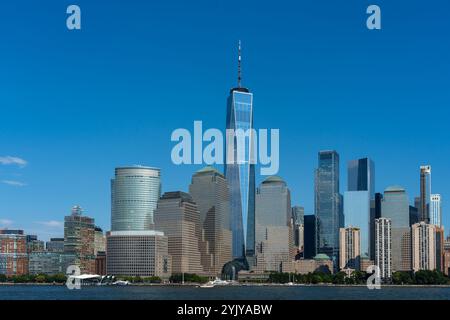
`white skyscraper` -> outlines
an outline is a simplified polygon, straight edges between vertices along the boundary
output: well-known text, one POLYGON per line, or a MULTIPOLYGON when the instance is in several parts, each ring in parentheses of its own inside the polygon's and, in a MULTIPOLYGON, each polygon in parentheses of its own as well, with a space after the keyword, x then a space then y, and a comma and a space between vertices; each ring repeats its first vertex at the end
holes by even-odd
POLYGON ((431 196, 430 209, 430 219, 431 219, 430 223, 439 227, 441 227, 442 221, 441 200, 441 195, 439 194, 432 194, 431 196))

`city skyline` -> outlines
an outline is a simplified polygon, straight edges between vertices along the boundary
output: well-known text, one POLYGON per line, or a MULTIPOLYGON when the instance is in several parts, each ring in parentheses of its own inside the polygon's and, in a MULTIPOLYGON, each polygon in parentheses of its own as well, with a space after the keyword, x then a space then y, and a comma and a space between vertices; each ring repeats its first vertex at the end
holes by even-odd
MULTIPOLYGON (((63 217, 78 203, 105 231, 110 229, 110 180, 115 167, 137 163, 161 168, 162 193, 172 190, 187 190, 191 175, 202 166, 175 166, 170 161, 170 132, 179 127, 188 127, 195 120, 203 120, 211 127, 224 128, 225 96, 235 82, 235 44, 238 39, 243 39, 245 59, 243 70, 245 81, 255 95, 255 127, 280 128, 280 173, 292 192, 292 204, 305 207, 305 215, 314 213, 314 173, 317 151, 335 149, 340 155, 340 191, 346 191, 345 168, 349 160, 370 157, 377 164, 375 192, 382 192, 390 185, 400 185, 405 188, 411 203, 419 193, 419 166, 430 164, 433 168, 433 193, 442 194, 443 224, 448 234, 450 218, 445 211, 450 173, 445 164, 449 134, 444 127, 450 97, 446 89, 448 65, 443 57, 449 45, 440 40, 440 25, 428 18, 420 27, 410 26, 407 17, 385 18, 382 36, 352 28, 364 22, 364 16, 359 17, 356 2, 339 6, 330 3, 329 7, 310 4, 293 7, 292 14, 284 12, 286 19, 272 30, 266 29, 261 21, 253 17, 236 28, 221 19, 211 25, 215 32, 226 27, 231 31, 206 46, 203 41, 210 33, 175 13, 182 20, 164 32, 172 37, 183 23, 189 26, 184 32, 190 41, 169 42, 156 31, 143 28, 131 18, 144 17, 148 4, 126 9, 122 16, 127 22, 116 39, 98 36, 106 30, 100 24, 106 20, 103 6, 81 2, 87 13, 85 29, 74 35, 56 27, 58 14, 51 12, 51 19, 34 4, 36 15, 27 16, 28 21, 15 21, 9 16, 0 22, 6 28, 16 28, 15 36, 5 35, 10 47, 2 49, 1 58, 9 63, 0 79, 3 109, 0 155, 0 227, 25 229, 27 234, 38 234, 41 239, 63 236, 63 217), (419 133, 411 129, 419 122, 426 106, 443 115, 437 118, 435 125, 419 133), (37 25, 45 32, 54 32, 54 40, 29 37, 29 25, 37 25), (331 17, 341 15, 340 28, 333 29, 334 21, 314 21, 306 16, 311 12, 331 17), (421 66, 424 56, 442 62, 438 69, 421 66), (127 32, 134 32, 145 44, 124 39, 127 32), (267 31, 266 38, 257 37, 261 30, 253 30, 252 23, 267 31), (32 55, 11 56, 21 51, 23 43, 32 55), (304 32, 311 24, 314 28, 313 39, 304 32), (119 67, 120 77, 108 70, 113 66, 119 67), (416 65, 414 77, 408 71, 412 62, 416 65), (426 52, 418 49, 425 43, 432 49, 426 52), (302 18, 297 27, 292 28, 299 14, 302 18), (39 53, 41 46, 48 47, 45 55, 39 53), (183 50, 184 55, 174 55, 172 50, 183 50), (178 98, 167 95, 176 89, 178 98), (103 40, 99 46, 94 42, 99 37, 103 40), (402 23, 407 23, 410 30, 406 31, 402 23), (98 69, 88 70, 97 62, 98 69), (323 50, 336 52, 335 57, 323 50), (341 36, 343 42, 331 38, 341 36), (99 18, 95 23, 88 16, 99 18), (397 42, 407 46, 399 49, 397 42), (375 74, 376 83, 369 82, 375 74), (405 52, 409 58, 402 62, 405 52), (29 65, 35 58, 39 63, 29 65), (42 42, 34 49, 37 40, 42 42), (133 53, 141 49, 143 54, 133 53)), ((6 4, 6 10, 19 11, 24 3, 6 4)), ((265 18, 273 8, 263 6, 259 14, 265 18)), ((385 3, 383 10, 399 10, 398 5, 385 3)), ((118 8, 112 7, 105 10, 115 16, 119 15, 118 8)), ((224 16, 239 19, 227 7, 224 16)), ((417 6, 412 3, 412 16, 419 16, 417 6)), ((203 9, 214 13, 219 8, 211 5, 203 9)), ((256 176, 256 186, 266 177, 256 176)), ((160 3, 162 12, 171 9, 160 3)), ((282 21, 280 12, 276 11, 277 21, 282 21)), ((155 21, 164 25, 159 16, 155 21)), ((429 8, 419 8, 427 14, 429 8)))

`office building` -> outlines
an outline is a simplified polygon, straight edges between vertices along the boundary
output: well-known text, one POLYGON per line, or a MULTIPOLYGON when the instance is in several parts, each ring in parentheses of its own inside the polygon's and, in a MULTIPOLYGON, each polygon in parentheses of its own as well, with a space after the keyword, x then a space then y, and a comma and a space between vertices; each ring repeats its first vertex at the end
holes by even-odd
POLYGON ((28 263, 27 246, 26 237, 23 233, 23 230, 0 230, 0 274, 6 275, 6 276, 23 275, 28 273, 28 263))
MULTIPOLYGON (((166 279, 170 277, 171 273, 171 258, 168 252, 168 239, 162 232, 151 230, 146 230, 142 231, 111 231, 107 236, 106 274, 118 276, 131 276, 150 277, 154 276, 166 279)), ((97 259, 96 263, 101 263, 97 259)), ((96 266, 100 269, 102 267, 96 266)))
POLYGON ((316 254, 316 247, 317 249, 316 241, 317 237, 316 236, 316 219, 315 215, 305 215, 304 218, 304 248, 303 257, 306 259, 312 259, 316 254))
POLYGON ((370 227, 369 238, 369 244, 370 248, 369 253, 369 259, 373 261, 375 260, 375 219, 377 219, 381 218, 381 206, 383 195, 382 193, 375 193, 374 201, 371 201, 370 220, 369 229, 370 227))
POLYGON ((37 235, 26 235, 27 249, 27 253, 37 252, 41 252, 45 251, 45 242, 41 240, 38 239, 37 235))
POLYGON ((340 265, 339 267, 341 270, 346 269, 360 270, 361 254, 361 232, 359 228, 350 226, 345 228, 340 228, 340 256, 339 261, 340 265))
POLYGON ((103 232, 103 230, 99 227, 96 226, 95 228, 94 239, 94 255, 97 255, 99 251, 100 252, 105 252, 106 250, 106 237, 103 232))
POLYGON ((370 247, 369 239, 370 221, 370 198, 369 191, 348 191, 344 193, 344 208, 345 226, 348 227, 350 226, 359 228, 360 232, 361 250, 361 254, 369 257, 370 247))
POLYGON ((304 208, 300 206, 293 206, 292 209, 293 228, 294 244, 299 251, 303 253, 304 247, 304 208))
POLYGON ((203 230, 203 239, 208 244, 204 251, 207 251, 206 257, 211 257, 208 259, 203 259, 202 264, 206 272, 216 275, 220 275, 223 267, 226 263, 232 260, 232 237, 230 221, 230 216, 229 193, 228 184, 224 176, 218 171, 212 167, 205 167, 194 174, 189 188, 189 192, 197 205, 200 213, 200 223, 203 230))
POLYGON ((428 224, 422 221, 422 222, 412 225, 412 267, 415 272, 421 270, 436 270, 436 225, 428 224))
POLYGON ((229 185, 230 197, 231 219, 231 225, 233 241, 232 254, 234 258, 241 258, 245 256, 253 257, 255 250, 255 168, 253 151, 256 151, 252 147, 254 142, 251 134, 246 135, 243 141, 234 134, 230 136, 230 131, 235 133, 239 130, 243 130, 243 132, 250 133, 253 128, 253 94, 246 88, 241 86, 241 48, 239 42, 238 70, 238 83, 237 87, 230 90, 230 94, 227 103, 227 112, 226 127, 227 131, 226 154, 225 175, 229 185))
POLYGON ((74 263, 80 267, 82 273, 93 273, 95 268, 94 239, 95 241, 95 228, 94 219, 84 215, 81 206, 73 206, 71 215, 64 217, 64 253, 68 254, 72 254, 76 256, 74 263))
POLYGON ((256 268, 263 271, 280 271, 281 266, 289 262, 294 259, 295 253, 293 239, 293 231, 291 221, 292 210, 291 205, 290 192, 284 180, 277 176, 270 176, 262 182, 257 190, 256 197, 256 259, 257 263, 256 268))
POLYGON ((411 229, 409 226, 409 201, 408 196, 404 188, 400 186, 392 186, 385 189, 384 196, 382 202, 382 217, 387 218, 391 220, 392 252, 392 271, 411 271, 411 247, 410 243, 411 239, 411 229))
POLYGON ((375 220, 375 263, 380 269, 380 277, 384 280, 390 279, 392 274, 392 232, 391 234, 392 227, 391 220, 387 218, 379 218, 375 220))
POLYGON ((445 228, 436 226, 435 231, 436 232, 435 237, 435 245, 436 265, 436 270, 441 272, 445 272, 444 261, 444 256, 445 252, 444 248, 445 244, 444 229, 445 228))
POLYGON ((431 195, 431 165, 426 165, 424 166, 420 166, 420 209, 419 207, 420 220, 426 223, 430 223, 430 219, 429 210, 431 195))
MULTIPOLYGON (((106 252, 103 252, 99 251, 98 253, 97 251, 95 262, 95 274, 100 275, 107 275, 106 270, 106 263, 107 259, 106 252)), ((168 259, 171 257, 167 257, 168 259)))
POLYGON ((317 253, 322 253, 332 258, 336 268, 339 252, 339 229, 344 224, 342 203, 343 199, 339 192, 339 154, 335 151, 321 151, 318 155, 318 167, 315 172, 315 209, 317 233, 316 231, 317 241, 316 240, 317 249, 317 253))
POLYGON ((134 231, 149 230, 153 229, 153 215, 161 192, 160 169, 156 168, 141 166, 133 166, 129 167, 120 167, 115 169, 115 177, 111 181, 111 231, 134 231))
POLYGON ((42 274, 48 275, 65 274, 69 266, 75 264, 77 257, 75 254, 67 254, 60 252, 33 252, 29 254, 29 274, 35 275, 42 274))
POLYGON ((64 252, 64 238, 50 238, 50 240, 46 242, 46 251, 51 252, 57 252, 61 253, 64 252))
POLYGON ((442 216, 441 199, 441 195, 439 194, 432 194, 431 196, 430 209, 430 223, 437 226, 437 227, 441 227, 442 225, 442 216))
POLYGON ((200 213, 197 205, 189 194, 179 191, 174 192, 165 192, 158 202, 157 207, 154 213, 155 223, 156 230, 164 232, 168 239, 168 252, 172 260, 172 273, 176 274, 187 273, 191 273, 198 274, 204 271, 203 267, 201 263, 203 257, 209 253, 200 251, 207 247, 202 241, 202 229, 200 223, 200 213))

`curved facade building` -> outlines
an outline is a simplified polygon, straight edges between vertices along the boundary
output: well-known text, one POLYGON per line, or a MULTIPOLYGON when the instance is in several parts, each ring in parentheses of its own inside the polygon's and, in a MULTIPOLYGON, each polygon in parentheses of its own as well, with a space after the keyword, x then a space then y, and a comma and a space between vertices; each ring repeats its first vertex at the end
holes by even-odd
POLYGON ((115 169, 115 177, 111 181, 111 231, 139 231, 152 229, 154 222, 152 217, 161 193, 160 169, 156 168, 140 166, 134 166, 130 167, 120 167, 115 169))

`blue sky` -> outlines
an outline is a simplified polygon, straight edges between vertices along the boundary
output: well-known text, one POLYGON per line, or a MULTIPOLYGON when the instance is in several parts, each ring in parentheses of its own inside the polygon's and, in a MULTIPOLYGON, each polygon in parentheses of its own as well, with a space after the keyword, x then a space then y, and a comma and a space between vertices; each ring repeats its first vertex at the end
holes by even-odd
POLYGON ((341 192, 346 191, 346 165, 348 160, 368 156, 376 162, 376 191, 383 191, 388 185, 399 184, 406 188, 411 200, 419 191, 419 165, 431 164, 433 168, 433 192, 442 194, 445 226, 450 227, 450 216, 447 212, 447 200, 450 196, 448 159, 450 155, 450 136, 448 128, 450 97, 450 45, 448 40, 450 4, 445 0, 423 1, 367 1, 361 0, 331 1, 151 1, 30 1, 16 0, 1 4, 0 21, 0 227, 22 228, 45 239, 63 234, 62 221, 73 205, 78 204, 106 230, 110 227, 110 182, 116 166, 135 164, 155 166, 162 168, 163 191, 187 190, 191 175, 199 166, 176 166, 170 161, 171 133, 176 128, 193 129, 193 120, 202 120, 204 128, 225 128, 226 97, 230 88, 236 85, 236 44, 241 38, 243 46, 243 82, 254 94, 254 116, 255 128, 280 128, 280 175, 286 180, 292 192, 293 204, 304 205, 308 214, 313 212, 313 171, 317 164, 317 151, 334 148, 341 155, 341 192), (365 27, 366 7, 377 3, 382 9, 382 31, 370 31, 365 27), (66 27, 66 7, 71 4, 80 5, 82 13, 82 31, 69 31, 66 27))

